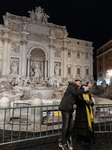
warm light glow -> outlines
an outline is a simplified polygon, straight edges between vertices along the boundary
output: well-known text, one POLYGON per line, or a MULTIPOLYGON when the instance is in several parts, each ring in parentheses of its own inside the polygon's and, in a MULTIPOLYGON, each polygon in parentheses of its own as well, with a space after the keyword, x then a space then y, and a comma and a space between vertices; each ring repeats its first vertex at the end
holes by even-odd
POLYGON ((106 78, 108 79, 105 79, 107 85, 108 84, 109 86, 110 82, 110 78, 106 78))
POLYGON ((111 77, 112 75, 112 70, 107 70, 106 77, 111 77))

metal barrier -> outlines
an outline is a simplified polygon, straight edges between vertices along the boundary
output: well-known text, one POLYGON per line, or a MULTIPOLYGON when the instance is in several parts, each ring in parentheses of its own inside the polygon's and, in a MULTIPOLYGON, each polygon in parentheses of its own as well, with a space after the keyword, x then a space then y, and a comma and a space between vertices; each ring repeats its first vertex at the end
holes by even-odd
POLYGON ((47 137, 60 135, 61 131, 61 117, 59 109, 59 105, 50 105, 48 106, 31 106, 7 108, 0 108, 0 116, 2 116, 0 120, 0 145, 8 144, 13 143, 25 141, 30 140, 38 139, 47 137))
POLYGON ((112 104, 95 104, 96 112, 95 111, 94 122, 94 127, 95 133, 99 133, 112 132, 112 104))
MULTIPOLYGON (((13 143, 31 140, 37 139, 54 136, 57 136, 61 134, 62 122, 61 118, 62 120, 61 114, 59 110, 59 105, 49 105, 45 106, 30 106, 18 107, 4 108, 0 108, 0 145, 10 144, 13 143)), ((111 120, 112 112, 112 105, 106 104, 105 105, 101 104, 97 104, 95 105, 96 111, 95 109, 94 123, 95 133, 112 132, 112 118, 111 120)))

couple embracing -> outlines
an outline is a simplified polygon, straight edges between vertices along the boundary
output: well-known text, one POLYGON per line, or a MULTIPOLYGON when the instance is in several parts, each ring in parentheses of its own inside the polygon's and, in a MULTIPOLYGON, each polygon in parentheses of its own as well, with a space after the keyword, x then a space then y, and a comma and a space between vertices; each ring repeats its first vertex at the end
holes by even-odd
POLYGON ((87 86, 83 86, 81 89, 81 81, 79 80, 75 80, 75 82, 73 82, 69 83, 67 90, 65 92, 60 104, 59 108, 62 114, 62 133, 59 142, 59 147, 60 147, 64 150, 66 150, 73 149, 71 145, 70 136, 73 135, 72 131, 77 136, 77 140, 81 142, 84 146, 86 146, 90 145, 90 137, 94 130, 93 127, 93 121, 94 123, 92 109, 91 107, 94 105, 91 99, 91 97, 88 93, 89 89, 93 86, 93 83, 91 81, 87 86), (75 123, 74 123, 72 114, 76 108, 76 112, 75 123), (68 144, 69 142, 69 148, 68 146, 67 142, 68 144), (71 129, 75 128, 74 129, 74 130, 71 129))

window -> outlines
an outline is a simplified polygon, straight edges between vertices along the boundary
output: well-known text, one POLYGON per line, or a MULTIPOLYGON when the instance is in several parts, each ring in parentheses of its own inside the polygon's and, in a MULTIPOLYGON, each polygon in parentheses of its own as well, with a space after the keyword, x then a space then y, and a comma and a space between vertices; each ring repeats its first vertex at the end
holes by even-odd
POLYGON ((71 57, 71 50, 68 50, 68 57, 71 57))
POLYGON ((77 51, 77 57, 80 58, 80 53, 81 52, 77 51))
POLYGON ((86 69, 86 75, 90 74, 89 73, 89 69, 86 69))
POLYGON ((88 53, 86 53, 86 59, 88 59, 88 53))
POLYGON ((101 70, 101 64, 99 67, 99 70, 101 70))
POLYGON ((80 68, 77 68, 77 74, 80 74, 80 68))
POLYGON ((108 62, 106 62, 106 68, 108 68, 108 62))
POLYGON ((76 43, 79 44, 79 42, 76 43))
POLYGON ((108 55, 106 55, 106 59, 108 59, 108 55))
POLYGON ((101 63, 101 59, 100 57, 100 61, 101 63))
POLYGON ((71 69, 72 68, 68 67, 68 74, 71 74, 71 69))

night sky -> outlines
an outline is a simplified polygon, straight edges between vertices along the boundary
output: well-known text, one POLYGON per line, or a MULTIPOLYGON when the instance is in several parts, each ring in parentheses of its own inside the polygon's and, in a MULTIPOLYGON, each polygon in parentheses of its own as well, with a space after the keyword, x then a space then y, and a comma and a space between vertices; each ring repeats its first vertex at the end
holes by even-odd
POLYGON ((35 10, 35 7, 41 6, 44 10, 50 17, 47 21, 58 25, 66 26, 67 30, 69 34, 68 36, 74 38, 91 41, 93 42, 94 52, 94 54, 97 48, 98 48, 107 42, 112 39, 112 0, 0 0, 0 24, 3 24, 3 18, 2 16, 6 14, 6 12, 21 16, 25 16, 29 17, 29 13, 27 11, 31 10, 35 10))

